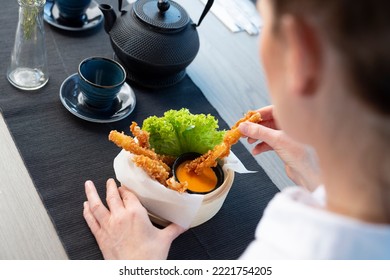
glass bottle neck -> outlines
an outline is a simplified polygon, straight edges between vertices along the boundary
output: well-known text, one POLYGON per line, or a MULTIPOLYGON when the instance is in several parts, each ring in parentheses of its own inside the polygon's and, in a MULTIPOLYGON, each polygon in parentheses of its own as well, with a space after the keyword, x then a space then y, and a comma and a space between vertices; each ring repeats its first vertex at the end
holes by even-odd
POLYGON ((24 7, 35 7, 39 8, 40 7, 44 7, 46 0, 18 0, 18 2, 19 6, 24 7))
POLYGON ((39 34, 39 33, 43 32, 43 10, 44 4, 47 0, 18 0, 19 3, 23 3, 19 7, 19 27, 21 32, 24 36, 24 39, 28 40, 33 39, 35 40, 39 34))

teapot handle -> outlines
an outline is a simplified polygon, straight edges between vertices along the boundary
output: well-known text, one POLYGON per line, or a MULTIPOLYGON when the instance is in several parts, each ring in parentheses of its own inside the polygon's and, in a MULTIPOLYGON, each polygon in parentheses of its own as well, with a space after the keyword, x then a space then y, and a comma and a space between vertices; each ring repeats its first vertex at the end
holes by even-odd
POLYGON ((123 15, 128 11, 122 9, 123 5, 122 0, 118 0, 118 10, 122 16, 123 15))
POLYGON ((196 27, 200 26, 200 25, 204 18, 211 8, 214 2, 214 0, 208 0, 206 4, 205 8, 202 13, 199 20, 198 24, 194 26, 196 27))

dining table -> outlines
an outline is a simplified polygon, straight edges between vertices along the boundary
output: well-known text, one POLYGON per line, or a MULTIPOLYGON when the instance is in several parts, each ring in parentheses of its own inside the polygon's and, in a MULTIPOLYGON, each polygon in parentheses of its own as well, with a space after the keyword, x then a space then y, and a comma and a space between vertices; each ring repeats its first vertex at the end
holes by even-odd
MULTIPOLYGON (((18 19, 18 2, 14 1, 2 1, 0 64, 0 154, 0 260, 97 260, 103 258, 98 246, 83 217, 83 203, 86 199, 83 185, 86 180, 93 180, 101 197, 105 198, 105 183, 108 178, 115 178, 113 160, 121 150, 107 139, 111 129, 129 133, 129 126, 134 120, 140 125, 147 116, 161 116, 166 110, 187 108, 193 113, 211 114, 218 119, 220 129, 228 129, 249 110, 254 110, 271 104, 266 83, 266 79, 258 54, 260 35, 231 31, 213 12, 209 12, 198 29, 200 48, 194 60, 186 69, 186 75, 179 83, 162 88, 151 88, 127 81, 135 96, 134 105, 127 117, 105 122, 82 119, 64 105, 62 97, 65 81, 78 70, 79 63, 85 58, 95 56, 115 58, 109 36, 103 28, 104 18, 100 14, 93 26, 75 30, 54 24, 46 17, 44 21, 45 37, 49 76, 49 82, 39 90, 25 91, 16 88, 7 81, 6 74, 10 62, 18 19)), ((254 157, 251 153, 253 146, 242 138, 231 150, 252 173, 236 173, 232 188, 218 213, 205 223, 189 229, 173 241, 168 259, 237 259, 254 238, 256 228, 269 201, 281 190, 292 183, 285 174, 283 162, 271 151, 254 157)), ((204 0, 176 0, 187 12, 194 22, 198 20, 204 8, 204 0)), ((115 0, 92 0, 93 5, 110 4, 117 11, 119 3, 115 0)), ((130 9, 132 1, 128 1, 123 9, 130 9)), ((52 0, 46 4, 54 5, 52 0)))

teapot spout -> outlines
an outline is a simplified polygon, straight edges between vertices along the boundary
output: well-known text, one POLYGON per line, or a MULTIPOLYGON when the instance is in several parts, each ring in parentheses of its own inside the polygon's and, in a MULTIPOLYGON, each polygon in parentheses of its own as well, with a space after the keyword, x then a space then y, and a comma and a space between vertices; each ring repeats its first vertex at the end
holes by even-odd
POLYGON ((104 28, 107 33, 109 33, 111 30, 117 18, 116 14, 114 10, 111 5, 105 4, 101 4, 100 3, 99 8, 102 12, 104 16, 104 28))

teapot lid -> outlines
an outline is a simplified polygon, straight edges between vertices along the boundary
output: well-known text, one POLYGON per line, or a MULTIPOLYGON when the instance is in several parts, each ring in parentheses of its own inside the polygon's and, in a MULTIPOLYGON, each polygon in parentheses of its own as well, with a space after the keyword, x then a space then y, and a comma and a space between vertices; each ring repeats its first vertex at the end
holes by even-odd
POLYGON ((180 5, 175 2, 171 1, 141 0, 137 0, 133 5, 133 9, 137 17, 142 21, 154 27, 168 31, 180 29, 184 27, 189 23, 190 19, 186 11, 180 5), (161 2, 166 5, 165 6, 161 5, 160 6, 161 2))

